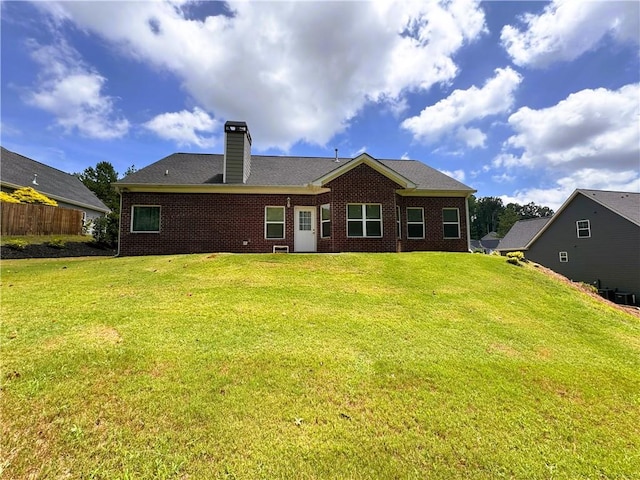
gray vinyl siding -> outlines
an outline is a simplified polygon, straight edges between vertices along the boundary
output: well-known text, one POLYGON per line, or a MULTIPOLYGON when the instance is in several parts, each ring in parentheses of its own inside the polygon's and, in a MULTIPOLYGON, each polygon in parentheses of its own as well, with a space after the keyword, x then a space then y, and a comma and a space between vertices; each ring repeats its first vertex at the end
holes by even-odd
POLYGON ((250 145, 244 132, 240 133, 226 133, 225 164, 225 183, 244 183, 250 171, 250 145))
POLYGON ((527 253, 527 258, 548 267, 574 281, 579 281, 596 285, 599 279, 601 287, 617 289, 622 292, 630 292, 636 294, 636 301, 640 301, 640 227, 581 194, 578 194, 530 247, 527 253), (578 238, 576 224, 578 220, 589 220, 591 234, 590 238, 578 238), (558 254, 563 251, 568 253, 568 263, 560 262, 558 254))

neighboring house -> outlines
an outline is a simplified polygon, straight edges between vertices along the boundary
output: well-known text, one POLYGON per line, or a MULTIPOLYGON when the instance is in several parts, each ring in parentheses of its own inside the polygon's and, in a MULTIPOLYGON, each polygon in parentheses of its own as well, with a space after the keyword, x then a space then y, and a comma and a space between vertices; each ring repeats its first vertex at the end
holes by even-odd
POLYGON ((2 147, 0 161, 0 188, 5 192, 10 193, 22 187, 30 187, 56 201, 60 207, 74 209, 83 211, 85 225, 90 221, 109 212, 109 208, 90 190, 76 177, 72 175, 46 165, 19 154, 10 151, 2 147))
POLYGON ((516 222, 501 240, 497 248, 498 251, 502 254, 514 251, 526 251, 528 245, 538 232, 550 221, 552 216, 520 220, 516 222))
POLYGON ((420 162, 411 160, 379 160, 365 154, 349 159, 331 158, 251 155, 251 135, 245 122, 226 122, 225 127, 225 154, 194 154, 176 153, 129 175, 115 184, 121 195, 121 211, 119 255, 132 255, 216 252, 343 252, 347 251, 386 252, 425 250, 469 252, 469 229, 467 199, 475 190, 420 162))
POLYGON ((498 248, 501 253, 518 250, 523 251, 528 259, 541 264, 573 280, 588 283, 598 287, 604 295, 623 303, 640 302, 640 193, 619 192, 579 189, 572 194, 552 217, 518 221, 501 242, 498 248), (630 296, 635 294, 635 300, 630 296))
POLYGON ((496 232, 490 232, 479 240, 471 240, 471 246, 472 250, 477 251, 481 251, 486 254, 491 254, 497 247, 500 242, 500 238, 497 236, 496 232))

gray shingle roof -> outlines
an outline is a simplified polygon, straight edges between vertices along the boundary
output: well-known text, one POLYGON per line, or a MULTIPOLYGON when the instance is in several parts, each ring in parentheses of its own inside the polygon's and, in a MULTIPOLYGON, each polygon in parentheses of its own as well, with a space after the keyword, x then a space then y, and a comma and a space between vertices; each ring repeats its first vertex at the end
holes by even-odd
POLYGON ((623 192, 615 191, 590 190, 586 189, 578 189, 578 191, 587 197, 594 200, 607 208, 639 225, 640 225, 640 193, 623 192))
POLYGON ((41 163, 24 156, 8 150, 2 147, 0 161, 0 180, 2 184, 17 188, 26 186, 32 187, 41 193, 56 200, 91 209, 101 212, 108 212, 109 210, 77 177, 41 163), (33 185, 34 175, 37 175, 37 185, 33 185))
MULTIPOLYGON (((200 154, 176 153, 162 159, 125 177, 118 184, 190 185, 223 184, 223 154, 200 154)), ((334 157, 307 157, 251 155, 251 171, 246 184, 257 186, 305 186, 336 169, 346 165, 355 159, 341 158, 336 163, 334 157)), ((418 161, 412 160, 387 160, 377 160, 387 167, 416 184, 419 189, 467 191, 472 192, 472 188, 418 161)))
POLYGON ((533 238, 553 217, 549 216, 550 217, 545 217, 521 220, 516 222, 500 242, 497 248, 499 250, 522 250, 526 248, 529 243, 533 238))

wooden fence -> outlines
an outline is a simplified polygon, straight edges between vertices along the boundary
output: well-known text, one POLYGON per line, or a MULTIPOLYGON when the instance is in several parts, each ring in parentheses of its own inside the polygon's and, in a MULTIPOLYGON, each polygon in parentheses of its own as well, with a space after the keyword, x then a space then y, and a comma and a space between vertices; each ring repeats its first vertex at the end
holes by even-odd
POLYGON ((78 210, 35 204, 19 204, 0 202, 0 235, 81 235, 83 226, 83 212, 78 210))

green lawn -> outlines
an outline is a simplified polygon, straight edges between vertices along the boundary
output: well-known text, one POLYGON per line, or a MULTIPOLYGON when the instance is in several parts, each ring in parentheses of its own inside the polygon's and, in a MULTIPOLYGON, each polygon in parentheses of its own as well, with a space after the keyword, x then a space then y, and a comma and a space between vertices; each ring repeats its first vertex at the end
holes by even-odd
POLYGON ((192 255, 157 257, 3 261, 1 268, 1 470, 1 478, 103 478, 368 479, 372 478, 487 479, 640 479, 640 321, 546 276, 531 266, 516 267, 501 258, 470 254, 416 253, 410 254, 276 255, 192 255))

